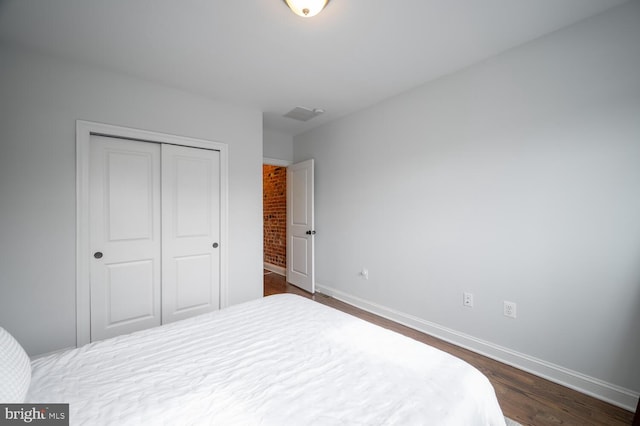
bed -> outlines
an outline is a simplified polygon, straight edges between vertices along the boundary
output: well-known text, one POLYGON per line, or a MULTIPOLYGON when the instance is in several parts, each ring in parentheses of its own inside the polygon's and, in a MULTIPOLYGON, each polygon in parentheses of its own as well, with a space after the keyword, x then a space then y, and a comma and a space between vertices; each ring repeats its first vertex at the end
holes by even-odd
POLYGON ((505 425, 504 418, 491 385, 484 375, 464 361, 431 347, 300 296, 287 294, 268 297, 159 327, 92 343, 85 346, 36 359, 31 362, 31 381, 25 398, 27 402, 70 403, 70 424, 95 425, 170 425, 193 424, 246 425, 505 425))

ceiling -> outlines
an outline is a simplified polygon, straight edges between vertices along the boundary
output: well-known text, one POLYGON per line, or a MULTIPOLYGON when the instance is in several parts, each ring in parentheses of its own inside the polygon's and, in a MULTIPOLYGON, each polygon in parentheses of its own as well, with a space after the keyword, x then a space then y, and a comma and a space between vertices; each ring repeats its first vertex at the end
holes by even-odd
POLYGON ((264 128, 294 135, 346 115, 439 77, 451 73, 503 51, 604 11, 628 0, 332 0, 321 14, 313 18, 301 18, 291 13, 281 0, 0 0, 0 41, 129 74, 234 104, 258 108, 264 112, 264 128), (325 109, 325 113, 307 122, 301 122, 282 116, 296 106, 325 109))

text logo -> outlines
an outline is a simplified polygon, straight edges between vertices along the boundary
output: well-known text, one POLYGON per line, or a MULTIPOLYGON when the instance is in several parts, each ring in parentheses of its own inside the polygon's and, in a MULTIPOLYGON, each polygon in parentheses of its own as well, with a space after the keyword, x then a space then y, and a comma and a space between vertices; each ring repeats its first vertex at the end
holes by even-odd
POLYGON ((56 403, 54 404, 0 404, 0 426, 9 425, 24 425, 53 426, 69 426, 69 404, 62 404, 56 403))

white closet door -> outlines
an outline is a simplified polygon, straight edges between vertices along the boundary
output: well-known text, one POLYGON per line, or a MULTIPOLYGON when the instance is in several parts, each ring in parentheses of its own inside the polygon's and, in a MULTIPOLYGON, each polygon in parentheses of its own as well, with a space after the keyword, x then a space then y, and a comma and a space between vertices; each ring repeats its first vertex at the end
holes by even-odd
POLYGON ((90 165, 90 244, 93 256, 91 260, 91 341, 98 340, 155 326, 160 324, 161 241, 160 198, 160 145, 99 136, 91 136, 90 165))
POLYGON ((171 145, 162 145, 162 225, 163 229, 162 248, 162 322, 166 323, 214 310, 219 309, 220 265, 219 243, 220 231, 220 156, 218 151, 171 145))

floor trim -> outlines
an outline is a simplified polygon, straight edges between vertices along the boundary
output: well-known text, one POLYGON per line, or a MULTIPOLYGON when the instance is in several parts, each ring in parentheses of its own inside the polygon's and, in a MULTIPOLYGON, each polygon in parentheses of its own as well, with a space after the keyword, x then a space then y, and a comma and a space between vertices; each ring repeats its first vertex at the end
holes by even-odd
POLYGON ((425 320, 343 292, 316 282, 317 291, 379 316, 383 317, 464 348, 546 379, 585 394, 623 408, 634 413, 639 395, 632 391, 618 386, 513 350, 474 337, 425 320))
POLYGON ((282 276, 286 276, 286 268, 285 268, 278 266, 265 262, 263 264, 263 268, 267 270, 282 276))

